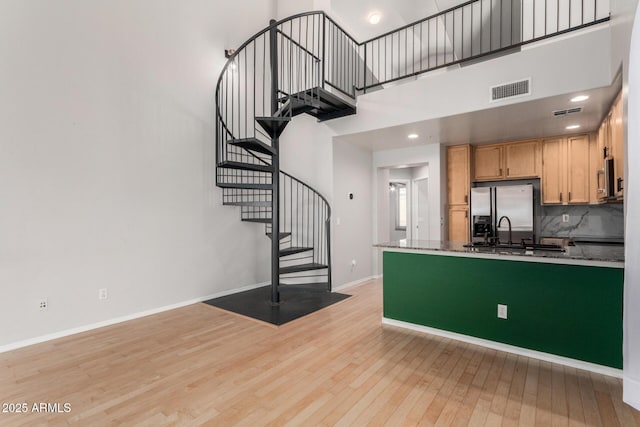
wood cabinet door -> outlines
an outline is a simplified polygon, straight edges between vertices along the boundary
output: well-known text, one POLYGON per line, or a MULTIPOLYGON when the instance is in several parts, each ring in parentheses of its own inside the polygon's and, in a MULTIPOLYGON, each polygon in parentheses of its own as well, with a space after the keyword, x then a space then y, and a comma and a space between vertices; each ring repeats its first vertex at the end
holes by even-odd
POLYGON ((448 222, 449 230, 448 240, 452 241, 469 242, 469 231, 470 227, 469 218, 469 211, 467 208, 459 207, 457 208, 449 208, 448 222))
POLYGON ((492 145, 490 146, 480 146, 475 148, 474 171, 474 180, 478 181, 495 180, 504 178, 503 172, 503 146, 492 145))
POLYGON ((589 203, 593 204, 599 202, 600 197, 598 177, 599 177, 599 171, 602 167, 601 157, 599 154, 598 143, 599 135, 594 133, 595 134, 590 135, 589 144, 589 168, 590 172, 589 181, 589 203))
POLYGON ((469 201, 470 171, 469 173, 470 163, 470 151, 471 149, 469 145, 463 145, 461 146, 453 146, 447 148, 447 177, 448 203, 450 206, 457 205, 468 205, 469 201))
POLYGON ((567 202, 571 204, 581 204, 588 203, 590 199, 589 190, 590 171, 589 154, 589 135, 581 135, 577 136, 569 137, 567 141, 567 202))
POLYGON ((529 142, 515 143, 505 145, 506 171, 505 177, 509 179, 534 177, 538 176, 539 144, 538 140, 529 142))
MULTIPOLYGON (((616 99, 612 107, 610 122, 611 132, 611 138, 610 143, 611 155, 614 160, 614 187, 618 198, 622 197, 624 193, 623 189, 619 190, 618 182, 624 179, 624 141, 623 118, 623 113, 622 98, 620 93, 616 99)), ((624 189, 624 182, 621 181, 622 187, 624 189)))
POLYGON ((542 204, 563 204, 563 199, 564 181, 563 172, 565 169, 565 158, 564 147, 565 143, 564 138, 542 140, 542 174, 541 178, 542 194, 542 204))

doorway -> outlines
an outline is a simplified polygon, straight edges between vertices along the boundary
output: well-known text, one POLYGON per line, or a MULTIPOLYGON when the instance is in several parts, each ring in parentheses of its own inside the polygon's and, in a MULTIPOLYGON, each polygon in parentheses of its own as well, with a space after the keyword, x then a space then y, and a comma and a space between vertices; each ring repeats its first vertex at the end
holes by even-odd
POLYGON ((396 180, 389 180, 389 237, 391 241, 399 241, 411 238, 411 234, 410 217, 411 213, 410 190, 410 180, 396 180))
POLYGON ((382 168, 378 169, 378 238, 382 241, 397 242, 403 240, 429 240, 429 192, 428 188, 429 168, 427 163, 382 168))

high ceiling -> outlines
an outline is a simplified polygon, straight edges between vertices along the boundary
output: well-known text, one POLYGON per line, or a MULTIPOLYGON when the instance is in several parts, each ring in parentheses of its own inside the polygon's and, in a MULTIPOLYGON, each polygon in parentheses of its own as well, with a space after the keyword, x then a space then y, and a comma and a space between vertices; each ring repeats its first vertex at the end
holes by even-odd
MULTIPOLYGON (((619 80, 613 86, 581 92, 590 95, 590 100, 576 105, 584 107, 583 112, 561 117, 554 117, 552 111, 576 107, 569 100, 574 94, 567 94, 478 111, 382 129, 337 137, 336 141, 350 142, 374 151, 406 147, 432 143, 452 144, 471 143, 477 144, 542 137, 547 136, 592 131, 596 129, 620 87, 619 80), (566 130, 566 126, 575 123, 581 126, 578 130, 566 130), (414 140, 406 138, 409 133, 415 133, 420 136, 414 140)), ((465 2, 460 0, 333 0, 331 4, 332 14, 342 26, 358 40, 363 41, 465 2), (379 12, 383 17, 378 25, 369 24, 367 17, 373 12, 379 12)))

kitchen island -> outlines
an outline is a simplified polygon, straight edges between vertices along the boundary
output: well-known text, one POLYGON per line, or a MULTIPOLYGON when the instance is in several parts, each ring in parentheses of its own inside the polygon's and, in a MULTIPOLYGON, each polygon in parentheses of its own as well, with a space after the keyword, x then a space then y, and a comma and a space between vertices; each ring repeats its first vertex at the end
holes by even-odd
POLYGON ((590 365, 622 369, 622 329, 624 249, 618 246, 594 245, 569 246, 564 252, 495 248, 468 248, 459 242, 409 241, 378 244, 383 250, 383 273, 384 323, 413 328, 435 333, 453 333, 454 339, 478 339, 480 344, 498 344, 508 350, 533 350, 539 356, 560 356, 560 362, 580 361, 590 365), (506 306, 506 319, 498 318, 498 305, 506 306))

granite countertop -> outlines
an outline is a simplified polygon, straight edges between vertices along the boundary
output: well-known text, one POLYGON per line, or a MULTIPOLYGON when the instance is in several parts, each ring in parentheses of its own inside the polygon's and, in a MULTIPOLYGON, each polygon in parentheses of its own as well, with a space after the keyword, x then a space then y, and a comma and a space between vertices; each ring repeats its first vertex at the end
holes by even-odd
POLYGON ((594 261, 620 263, 624 263, 624 246, 618 245, 594 244, 581 244, 574 246, 567 246, 564 252, 539 250, 527 251, 523 249, 498 248, 490 247, 464 247, 465 242, 445 241, 401 240, 402 241, 388 242, 375 244, 374 247, 390 249, 405 249, 450 252, 469 254, 504 256, 516 256, 562 260, 594 261))

